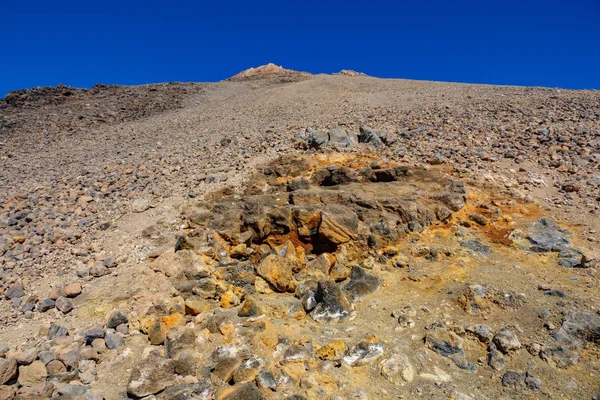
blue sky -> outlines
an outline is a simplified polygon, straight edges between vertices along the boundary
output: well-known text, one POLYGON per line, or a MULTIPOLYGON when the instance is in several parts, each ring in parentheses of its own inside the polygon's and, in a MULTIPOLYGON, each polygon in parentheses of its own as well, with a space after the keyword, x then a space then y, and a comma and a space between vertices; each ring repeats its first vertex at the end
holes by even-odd
POLYGON ((79 87, 89 87, 96 83, 131 84, 172 81, 218 81, 249 67, 272 62, 285 67, 317 73, 353 69, 373 76, 480 83, 600 89, 600 0, 557 1, 553 0, 457 1, 438 0, 404 1, 283 1, 120 1, 0 0, 0 97, 14 89, 61 83, 79 87))

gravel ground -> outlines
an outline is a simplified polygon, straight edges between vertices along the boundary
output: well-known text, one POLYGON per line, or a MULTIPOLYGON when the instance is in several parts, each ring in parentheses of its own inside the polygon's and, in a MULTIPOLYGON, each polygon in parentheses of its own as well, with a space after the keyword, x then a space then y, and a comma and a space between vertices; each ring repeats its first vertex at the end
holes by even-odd
MULTIPOLYGON (((125 277, 140 280, 147 261, 173 247, 183 231, 189 237, 191 227, 187 207, 206 197, 236 201, 249 195, 251 185, 261 185, 265 191, 282 189, 272 182, 256 181, 256 173, 285 163, 286 157, 296 157, 352 169, 405 165, 465 182, 472 192, 467 208, 471 214, 454 214, 455 225, 477 230, 485 221, 493 204, 511 215, 511 221, 525 231, 535 217, 549 216, 573 232, 572 239, 591 261, 596 259, 600 174, 600 92, 540 88, 506 87, 373 78, 348 71, 338 75, 310 75, 270 66, 244 72, 227 81, 214 83, 173 83, 130 87, 98 85, 91 89, 41 88, 11 92, 0 103, 0 293, 5 292, 0 305, 0 341, 11 349, 0 350, 0 378, 15 349, 44 348, 38 331, 47 332, 51 323, 68 325, 70 337, 96 325, 117 303, 109 288, 125 277), (357 133, 357 138, 370 131, 369 126, 384 143, 361 143, 342 148, 310 142, 320 131, 331 141, 335 127, 357 133), (100 301, 87 293, 101 292, 114 302, 104 310, 85 313, 89 304, 100 301), (50 312, 39 312, 44 299, 54 300, 50 312)), ((420 375, 437 375, 430 384, 398 378, 410 386, 404 391, 382 384, 363 394, 369 398, 411 397, 468 399, 469 387, 480 387, 471 396, 478 398, 538 396, 537 382, 525 374, 501 376, 498 388, 514 387, 515 392, 500 392, 473 384, 472 377, 455 376, 453 386, 424 359, 424 345, 405 350, 420 375)), ((526 292, 540 306, 523 322, 529 339, 543 342, 536 313, 546 306, 556 313, 599 308, 597 267, 590 261, 590 268, 569 270, 563 274, 579 275, 579 285, 569 286, 572 304, 565 310, 555 308, 555 299, 525 282, 521 274, 503 285, 504 271, 489 276, 469 275, 478 282, 526 292)), ((12 391, 37 398, 60 396, 60 385, 54 380, 15 378, 0 383, 0 398, 10 398, 12 391)), ((594 372, 584 380, 579 370, 564 379, 577 387, 565 397, 600 395, 600 388, 589 383, 598 378, 598 341, 592 338, 586 346, 591 355, 582 365, 594 372)), ((106 353, 90 374, 90 363, 66 368, 79 374, 71 379, 100 390, 105 398, 123 398, 101 385, 111 379, 101 371, 114 361, 106 353)), ((267 394, 275 399, 298 392, 307 397, 334 398, 332 394, 312 390, 318 380, 267 394)), ((217 390, 217 398, 254 398, 257 386, 241 387, 239 383, 217 390)), ((446 324, 442 334, 430 336, 423 330, 426 345, 432 350, 444 335, 464 334, 446 324)), ((563 275, 562 270, 539 272, 531 271, 545 285, 563 275)), ((354 376, 358 383, 378 379, 381 366, 354 376)), ((426 264, 430 274, 452 281, 444 272, 448 264, 426 264)), ((535 361, 545 365, 537 372, 545 383, 557 368, 547 369, 547 360, 535 361)), ((498 329, 509 320, 500 312, 487 315, 498 329)), ((410 299, 396 297, 386 284, 382 291, 399 307, 410 299)), ((312 179, 314 168, 279 177, 312 179)), ((404 363, 402 356, 386 354, 388 369, 404 363)), ((134 352, 141 337, 119 333, 134 352)), ((365 338, 369 333, 360 308, 356 325, 365 338)), ((517 264, 522 256, 498 247, 497 252, 517 264)), ((547 398, 558 394, 565 387, 545 384, 547 398)), ((521 349, 514 362, 521 372, 528 368, 521 349)), ((19 361, 19 376, 27 376, 31 362, 19 361)), ((342 396, 364 396, 351 383, 342 396)), ((130 317, 129 329, 143 332, 141 318, 135 324, 130 317)), ((526 259, 522 268, 528 271, 539 259, 526 259)), ((431 293, 429 305, 448 300, 431 293)), ((360 340, 358 333, 343 338, 347 343, 360 340)), ((374 315, 375 321, 386 321, 388 312, 374 315)), ((402 279, 417 283, 424 278, 408 275, 402 279)), ((379 276, 397 283, 396 279, 377 269, 379 276)), ((145 393, 129 388, 129 394, 144 398, 145 393)), ((557 319, 550 321, 558 329, 567 322, 557 319)), ((393 335, 380 334, 380 340, 389 343, 393 335)), ((104 327, 104 334, 115 334, 116 327, 104 327)), ((147 278, 158 288, 162 288, 159 278, 147 278)), ((502 263, 502 256, 495 255, 491 263, 502 263)), ((435 309, 439 319, 449 310, 435 309)), ((430 190, 429 186, 413 183, 417 189, 430 190)), ((427 233, 420 239, 433 246, 427 233)), ((245 298, 230 288, 227 292, 245 298)), ((125 371, 133 365, 119 365, 125 371)))

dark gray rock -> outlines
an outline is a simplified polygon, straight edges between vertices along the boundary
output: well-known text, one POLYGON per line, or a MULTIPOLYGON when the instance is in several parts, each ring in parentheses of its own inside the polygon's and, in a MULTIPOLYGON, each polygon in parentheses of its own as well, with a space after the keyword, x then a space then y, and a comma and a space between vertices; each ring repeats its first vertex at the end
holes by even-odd
POLYGON ((307 144, 309 148, 319 149, 329 141, 329 136, 326 132, 312 130, 309 127, 306 131, 306 136, 307 144))
POLYGON ((366 272, 366 270, 358 266, 353 266, 350 273, 350 282, 345 285, 344 289, 348 294, 349 298, 353 300, 357 300, 367 295, 375 292, 381 288, 382 283, 379 277, 373 274, 366 272))
POLYGON ((351 138, 347 133, 346 129, 338 128, 330 129, 328 133, 329 138, 328 141, 330 145, 337 147, 348 148, 354 144, 351 138))
POLYGON ((105 337, 105 333, 104 329, 98 328, 94 328, 96 329, 91 329, 85 332, 84 331, 84 336, 86 344, 87 345, 91 345, 92 341, 95 339, 99 338, 103 338, 105 337))
POLYGON ((55 383, 55 390, 57 394, 62 396, 66 398, 81 398, 90 388, 89 386, 75 385, 64 383, 55 383))
POLYGON ((6 298, 6 299, 10 300, 23 297, 25 294, 23 287, 21 284, 14 284, 10 286, 7 289, 4 294, 6 298))
POLYGON ((551 252, 549 251, 559 252, 570 247, 569 231, 560 228, 556 222, 549 218, 544 218, 539 219, 529 226, 529 231, 527 238, 531 245, 531 250, 539 252, 551 252))
POLYGON ((310 188, 310 184, 306 179, 302 178, 293 181, 288 184, 287 189, 290 193, 291 192, 298 190, 305 190, 310 188))
POLYGON ((444 328, 435 328, 428 333, 425 338, 425 343, 430 349, 439 354, 452 360, 456 366, 462 369, 474 372, 478 369, 475 364, 467 360, 465 354, 461 338, 453 332, 449 331, 444 328))
POLYGON ((104 276, 110 273, 110 270, 107 268, 101 263, 96 263, 95 265, 91 267, 89 271, 90 275, 97 278, 100 277, 104 276))
POLYGON ((105 258, 103 262, 103 265, 108 268, 113 268, 117 267, 118 263, 116 258, 112 256, 108 256, 110 257, 105 258))
POLYGON ((497 371, 502 370, 505 366, 506 362, 501 352, 497 349, 496 345, 492 343, 488 348, 489 354, 488 352, 488 357, 487 361, 489 366, 493 369, 497 371))
POLYGON ((584 310, 586 311, 571 311, 564 317, 561 329, 567 334, 581 340, 594 343, 600 345, 600 315, 596 312, 584 310))
POLYGON ((364 171, 368 179, 373 182, 390 182, 397 181, 410 175, 410 172, 407 166, 400 166, 393 168, 379 169, 375 169, 367 171, 364 171))
POLYGON ((306 312, 309 312, 313 310, 317 305, 316 295, 313 291, 309 289, 303 294, 301 298, 301 302, 306 312))
POLYGON ((39 312, 45 312, 55 307, 55 301, 51 299, 47 298, 37 303, 37 308, 39 312))
POLYGON ((527 389, 537 392, 541 389, 542 383, 537 377, 532 374, 528 372, 507 371, 502 378, 502 385, 520 391, 527 389))
POLYGON ((350 303, 339 287, 333 282, 319 282, 315 295, 315 299, 317 303, 316 307, 311 311, 310 315, 316 322, 339 322, 347 320, 350 314, 351 308, 350 303))
POLYGON ((56 359, 56 355, 51 351, 42 351, 38 356, 39 360, 45 365, 52 361, 56 359))
POLYGON ((276 391, 277 387, 277 383, 274 376, 270 371, 266 370, 262 370, 257 376, 256 379, 256 383, 259 388, 263 388, 268 389, 274 391, 276 391))
POLYGON ((56 300, 55 305, 55 307, 60 311, 66 314, 73 310, 73 305, 71 301, 65 297, 61 296, 56 300))
POLYGON ((426 335, 425 342, 430 349, 439 354, 445 357, 449 357, 455 354, 464 354, 464 350, 462 344, 462 339, 456 334, 445 329, 434 329, 426 335))
POLYGON ((194 384, 188 384, 171 386, 167 388, 156 397, 157 400, 176 400, 199 399, 211 399, 215 397, 215 391, 209 379, 203 379, 199 382, 194 384))
POLYGON ((354 174, 352 170, 344 166, 341 168, 337 168, 332 171, 328 181, 325 182, 321 185, 326 186, 333 186, 351 182, 356 180, 354 174))
POLYGON ((470 239, 466 240, 459 240, 459 243, 461 246, 480 254, 487 256, 491 253, 491 248, 487 245, 483 244, 481 240, 479 239, 470 239))
POLYGON ((384 147, 384 144, 381 138, 377 134, 375 130, 367 126, 360 126, 360 133, 358 139, 360 143, 367 143, 372 145, 376 147, 384 147))
POLYGON ((556 331, 552 333, 548 341, 543 345, 539 356, 544 360, 561 368, 566 368, 578 363, 581 351, 587 342, 600 344, 600 315, 591 311, 583 310, 585 311, 571 311, 567 313, 563 319, 562 326, 556 331))
POLYGON ((583 253, 579 249, 572 247, 565 249, 561 250, 558 255, 559 260, 558 261, 559 265, 565 268, 581 268, 585 267, 584 262, 584 258, 583 253))
POLYGON ((53 322, 50 326, 48 333, 48 339, 53 339, 57 337, 60 337, 67 336, 68 332, 67 328, 54 323, 53 322))
POLYGON ((107 328, 112 329, 116 329, 119 325, 128 323, 128 317, 121 311, 116 311, 111 314, 111 315, 106 325, 107 328))
POLYGON ((529 226, 526 238, 532 251, 541 252, 557 252, 559 265, 568 268, 573 268, 588 267, 585 256, 582 251, 571 245, 571 232, 559 226, 556 222, 548 218, 541 218, 529 226))

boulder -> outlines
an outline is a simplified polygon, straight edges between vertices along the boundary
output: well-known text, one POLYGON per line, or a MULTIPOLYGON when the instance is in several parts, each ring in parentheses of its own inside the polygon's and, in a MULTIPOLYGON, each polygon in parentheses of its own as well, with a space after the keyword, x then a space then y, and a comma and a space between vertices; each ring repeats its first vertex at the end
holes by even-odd
POLYGON ((66 314, 72 311, 73 309, 73 305, 70 300, 65 297, 61 296, 56 300, 55 305, 55 307, 60 311, 66 314))
POLYGON ((235 372, 241 365, 244 360, 245 359, 249 358, 244 350, 233 346, 224 345, 217 348, 212 354, 212 362, 214 367, 212 373, 217 378, 224 382, 228 382, 232 379, 235 372))
POLYGON ((364 126, 360 126, 360 134, 358 137, 360 143, 366 143, 371 144, 376 147, 384 147, 384 144, 377 131, 367 126, 362 125, 364 126))
POLYGON ((19 369, 18 383, 23 386, 32 386, 38 383, 45 381, 47 374, 46 366, 41 361, 37 360, 26 366, 20 366, 19 369))
POLYGON ((448 208, 453 211, 458 211, 464 206, 467 199, 467 191, 463 181, 453 181, 441 191, 432 195, 431 198, 440 202, 448 208))
POLYGON ((493 342, 500 351, 504 354, 508 354, 510 351, 517 350, 521 347, 521 344, 517 337, 509 328, 503 328, 497 332, 493 339, 493 342))
POLYGON ((345 206, 337 204, 330 204, 323 207, 322 212, 321 223, 318 230, 319 236, 323 239, 335 244, 341 244, 358 238, 358 218, 355 212, 345 206))
POLYGON ((315 295, 315 300, 317 304, 310 313, 311 317, 318 322, 341 322, 346 320, 349 318, 351 310, 351 304, 338 286, 333 282, 319 282, 317 288, 315 295))
POLYGON ((110 316, 108 321, 106 325, 107 328, 112 329, 116 329, 119 325, 129 323, 128 318, 124 312, 122 311, 114 311, 110 316))
POLYGON ((16 377, 17 371, 17 361, 13 358, 5 358, 0 360, 0 386, 5 384, 16 377))
POLYGON ((281 292, 293 292, 296 287, 296 282, 294 278, 294 270, 298 270, 300 266, 299 262, 286 257, 278 256, 280 255, 271 254, 264 258, 260 263, 256 269, 258 275, 263 278, 277 290, 281 292))
POLYGON ((375 292, 381 288, 382 284, 380 278, 373 274, 368 273, 364 268, 357 266, 353 266, 350 272, 350 282, 343 287, 345 291, 353 301, 375 292))
POLYGON ((168 387, 177 384, 177 376, 174 369, 175 362, 161 356, 156 352, 151 352, 147 357, 136 365, 133 369, 127 387, 127 393, 134 396, 143 397, 158 393, 168 387))

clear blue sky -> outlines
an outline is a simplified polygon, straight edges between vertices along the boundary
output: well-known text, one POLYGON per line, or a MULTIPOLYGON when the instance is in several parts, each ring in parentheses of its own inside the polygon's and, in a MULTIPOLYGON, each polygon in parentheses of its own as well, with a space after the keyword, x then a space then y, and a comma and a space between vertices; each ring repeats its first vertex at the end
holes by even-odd
POLYGON ((89 87, 96 83, 117 84, 135 84, 170 81, 214 81, 224 79, 246 68, 272 62, 285 67, 317 73, 353 69, 373 76, 482 83, 600 89, 600 0, 558 0, 450 1, 446 0, 382 1, 332 1, 320 0, 284 1, 201 1, 106 0, 98 1, 0 0, 0 96, 13 89, 61 83, 79 87, 89 87))

